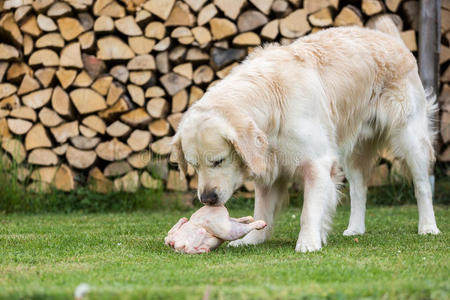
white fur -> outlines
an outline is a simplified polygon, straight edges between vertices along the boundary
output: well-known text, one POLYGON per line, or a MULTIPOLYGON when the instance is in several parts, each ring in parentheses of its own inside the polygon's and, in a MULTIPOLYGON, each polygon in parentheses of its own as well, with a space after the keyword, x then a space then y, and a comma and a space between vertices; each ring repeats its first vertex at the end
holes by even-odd
MULTIPOLYGON (((194 164, 199 175, 199 191, 216 190, 221 204, 226 202, 245 179, 254 178, 256 188, 255 219, 264 219, 268 225, 264 230, 252 232, 240 240, 229 243, 234 246, 263 243, 270 235, 275 213, 283 200, 288 198, 288 187, 297 172, 304 178, 304 204, 300 222, 301 227, 296 250, 302 252, 319 250, 326 242, 326 237, 331 227, 331 219, 338 201, 338 194, 335 182, 337 163, 343 166, 351 187, 351 214, 349 226, 344 235, 362 234, 365 230, 364 218, 368 176, 380 150, 387 147, 405 162, 411 172, 419 209, 419 233, 438 233, 433 211, 428 172, 434 156, 432 145, 433 133, 429 125, 430 106, 420 81, 415 59, 399 38, 373 30, 356 28, 334 28, 304 37, 288 46, 271 45, 255 51, 226 78, 214 86, 185 114, 173 141, 181 169, 185 169, 187 161, 194 164), (218 158, 226 158, 218 168, 211 165, 218 158)), ((392 29, 393 24, 381 18, 384 28, 392 29)))

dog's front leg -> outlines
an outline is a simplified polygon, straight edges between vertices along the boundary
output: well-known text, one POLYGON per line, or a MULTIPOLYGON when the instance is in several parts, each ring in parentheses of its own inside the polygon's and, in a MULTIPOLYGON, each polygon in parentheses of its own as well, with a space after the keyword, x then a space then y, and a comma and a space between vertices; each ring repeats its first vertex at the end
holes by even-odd
POLYGON ((288 180, 277 180, 273 185, 269 187, 259 183, 255 183, 255 199, 254 220, 261 220, 265 221, 267 225, 264 229, 256 231, 252 231, 243 238, 232 242, 228 245, 232 246, 253 245, 262 243, 270 237, 272 230, 276 211, 281 204, 288 200, 289 195, 288 192, 288 180))
POLYGON ((326 237, 331 225, 331 218, 334 212, 337 202, 337 193, 335 185, 332 180, 331 173, 332 162, 328 160, 319 160, 306 162, 301 167, 304 180, 304 199, 303 208, 300 221, 301 227, 296 247, 296 252, 304 252, 317 251, 322 247, 322 243, 326 243, 326 237))

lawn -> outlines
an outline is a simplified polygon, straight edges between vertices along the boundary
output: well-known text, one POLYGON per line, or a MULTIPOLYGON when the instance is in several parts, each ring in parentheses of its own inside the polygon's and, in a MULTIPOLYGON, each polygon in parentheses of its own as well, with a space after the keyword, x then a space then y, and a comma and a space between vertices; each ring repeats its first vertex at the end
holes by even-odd
MULTIPOLYGON (((448 206, 436 206, 437 223, 443 233, 438 236, 417 236, 417 210, 414 205, 390 207, 368 207, 367 234, 356 239, 342 236, 349 214, 349 208, 345 206, 338 209, 334 230, 330 237, 328 246, 319 252, 303 254, 293 252, 298 232, 299 209, 289 208, 279 218, 273 239, 265 244, 256 247, 228 248, 224 246, 209 254, 192 256, 175 253, 163 244, 165 233, 182 216, 189 216, 192 211, 161 211, 149 213, 57 214, 27 215, 16 214, 2 215, 0 220, 0 298, 43 299, 53 298, 72 299, 75 286, 84 282, 91 286, 90 299, 132 299, 153 298, 170 299, 286 299, 352 299, 356 298, 411 299, 448 299, 450 294, 450 255, 449 251, 450 211, 448 206)), ((250 209, 231 209, 231 216, 242 216, 250 213, 250 209)))

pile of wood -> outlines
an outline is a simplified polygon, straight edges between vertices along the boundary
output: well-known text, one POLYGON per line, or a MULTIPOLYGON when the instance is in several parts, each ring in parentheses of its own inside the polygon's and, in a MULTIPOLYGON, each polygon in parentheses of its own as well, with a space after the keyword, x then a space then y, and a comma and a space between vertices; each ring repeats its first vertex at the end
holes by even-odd
MULTIPOLYGON (((63 0, 0 0, 0 113, 1 163, 5 169, 15 164, 16 177, 30 190, 47 190, 52 186, 68 192, 78 185, 86 185, 99 192, 118 190, 134 191, 141 186, 148 188, 159 188, 163 186, 170 190, 184 191, 197 188, 197 178, 193 169, 188 169, 188 178, 182 179, 170 159, 170 141, 185 110, 202 96, 208 87, 224 77, 255 47, 267 42, 289 43, 301 36, 333 26, 364 25, 372 16, 383 13, 390 13, 402 31, 402 37, 412 52, 417 50, 418 1, 378 0, 351 1, 347 0, 182 0, 63 0)), ((450 68, 442 75, 443 93, 446 105, 442 120, 444 142, 450 142, 448 131, 449 118, 450 68)), ((443 14, 443 39, 449 44, 448 19, 443 14)), ((447 65, 450 49, 444 46, 442 64, 447 65)), ((381 166, 377 171, 382 177, 389 173, 387 166, 381 166)), ((448 1, 443 1, 443 11, 448 14, 448 1)), ((450 161, 449 147, 442 156, 450 161)), ((383 178, 376 178, 373 184, 382 184, 383 178)), ((253 187, 251 183, 246 183, 245 188, 251 191, 253 187)))

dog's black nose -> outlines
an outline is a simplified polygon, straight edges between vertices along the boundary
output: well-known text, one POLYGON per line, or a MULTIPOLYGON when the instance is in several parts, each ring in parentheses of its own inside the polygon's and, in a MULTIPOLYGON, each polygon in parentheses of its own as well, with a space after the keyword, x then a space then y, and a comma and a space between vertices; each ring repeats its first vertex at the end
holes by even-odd
POLYGON ((213 205, 217 204, 218 200, 218 196, 215 191, 206 191, 202 193, 200 198, 201 202, 207 205, 213 205))

